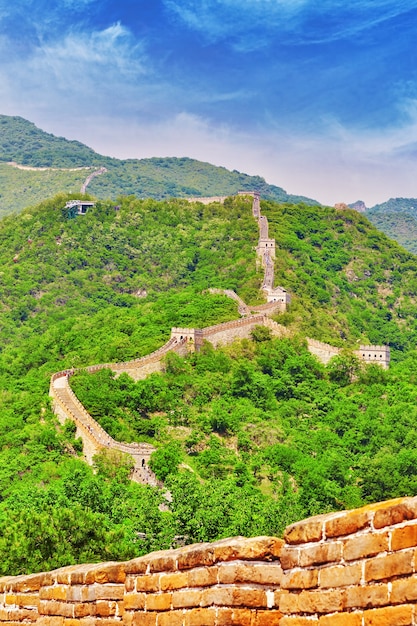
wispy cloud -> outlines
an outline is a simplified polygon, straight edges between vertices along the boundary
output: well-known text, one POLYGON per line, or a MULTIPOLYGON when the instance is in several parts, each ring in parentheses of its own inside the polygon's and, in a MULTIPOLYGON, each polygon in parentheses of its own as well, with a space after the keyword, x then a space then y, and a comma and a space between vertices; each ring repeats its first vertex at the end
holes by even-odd
POLYGON ((325 43, 354 36, 379 24, 417 8, 417 0, 403 0, 397 4, 389 0, 352 0, 347 3, 343 0, 263 0, 164 0, 165 6, 184 22, 188 27, 199 32, 210 42, 229 39, 232 46, 243 50, 256 48, 256 39, 252 34, 258 31, 258 47, 265 46, 265 40, 270 41, 271 37, 278 37, 281 42, 287 45, 295 45, 317 43, 325 43), (248 38, 250 42, 245 44, 244 38, 248 38))

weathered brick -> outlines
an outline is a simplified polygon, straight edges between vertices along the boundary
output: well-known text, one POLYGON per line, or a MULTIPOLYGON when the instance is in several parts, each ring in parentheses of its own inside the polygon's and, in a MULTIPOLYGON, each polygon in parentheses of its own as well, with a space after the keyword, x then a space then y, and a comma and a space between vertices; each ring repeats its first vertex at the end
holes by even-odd
POLYGON ((280 626, 282 614, 279 610, 268 610, 266 611, 257 611, 253 621, 253 626, 280 626))
POLYGON ((158 594, 146 594, 145 601, 145 607, 147 611, 165 611, 170 609, 172 605, 172 593, 160 593, 158 594))
POLYGON ((318 569, 311 569, 309 570, 299 570, 291 571, 283 575, 281 582, 281 589, 307 589, 317 587, 318 583, 318 569))
MULTIPOLYGON (((158 614, 157 621, 157 626, 183 626, 184 620, 184 615, 182 611, 171 611, 168 613, 162 613, 158 614)), ((142 626, 142 623, 139 624, 142 626)))
POLYGON ((39 604, 39 613, 42 615, 53 615, 67 617, 74 617, 74 605, 63 602, 53 601, 43 601, 41 600, 39 604))
POLYGON ((397 501, 392 505, 381 508, 375 512, 373 523, 375 528, 381 528, 402 523, 403 521, 415 519, 417 518, 417 498, 405 498, 397 501))
POLYGON ((323 588, 342 587, 350 585, 357 585, 360 583, 362 575, 362 563, 350 564, 326 567, 320 570, 320 587, 323 588))
POLYGON ((219 566, 218 571, 218 577, 219 583, 225 584, 232 583, 236 584, 238 583, 251 582, 259 584, 279 586, 282 575, 282 569, 278 561, 273 564, 254 564, 240 561, 238 562, 232 562, 219 566))
POLYGON ((279 559, 284 542, 276 537, 258 537, 254 538, 238 538, 222 540, 213 544, 215 562, 221 561, 240 560, 247 560, 270 561, 279 559))
POLYGON ((157 592, 160 588, 159 584, 160 576, 159 574, 154 574, 150 575, 146 575, 140 576, 136 579, 136 587, 137 591, 153 592, 157 592))
POLYGON ((123 564, 125 565, 124 570, 126 575, 142 575, 146 573, 148 565, 148 560, 144 557, 138 557, 140 558, 133 559, 123 564))
POLYGON ((212 565, 214 562, 214 548, 209 545, 211 544, 197 544, 186 548, 178 555, 178 569, 181 570, 212 565))
POLYGON ((289 546, 283 546, 281 552, 280 561, 281 565, 284 570, 291 569, 299 566, 300 549, 289 546))
POLYGON ((319 620, 319 626, 362 626, 362 612, 357 612, 353 613, 339 613, 326 616, 321 616, 319 620))
POLYGON ((284 539, 287 544, 295 545, 323 540, 323 529, 324 521, 327 516, 323 515, 318 515, 320 516, 313 517, 306 520, 295 523, 286 528, 284 535, 284 539))
POLYGON ((413 622, 413 605, 402 605, 404 606, 392 607, 387 607, 380 609, 369 610, 364 612, 364 626, 412 626, 413 622))
POLYGON ((355 536, 346 540, 343 545, 343 555, 344 559, 349 561, 375 555, 388 549, 388 533, 381 533, 373 534, 369 533, 369 534, 359 536, 355 536))
POLYGON ((397 528, 392 531, 391 542, 391 549, 395 551, 410 547, 414 547, 417 546, 417 524, 412 524, 401 528, 397 528))
POLYGON ((301 612, 308 613, 329 613, 343 610, 345 603, 345 590, 313 590, 309 591, 305 590, 300 593, 298 600, 298 604, 301 612))
POLYGON ((76 603, 72 605, 73 611, 73 617, 78 618, 89 616, 94 616, 96 613, 96 603, 76 603))
POLYGON ((186 576, 188 585, 190 587, 202 587, 214 585, 217 583, 218 573, 218 566, 211 566, 213 567, 197 568, 189 571, 185 574, 179 574, 186 576))
POLYGON ((126 578, 125 563, 110 563, 97 568, 95 571, 95 582, 100 583, 124 583, 126 578))
POLYGON ((132 575, 126 576, 125 587, 126 592, 130 592, 135 590, 136 580, 136 576, 132 575))
POLYGON ((333 542, 329 543, 324 543, 313 546, 300 549, 300 555, 299 560, 301 568, 302 567, 340 561, 342 556, 342 546, 341 542, 333 542))
POLYGON ((231 609, 223 608, 218 610, 216 626, 252 626, 252 622, 253 614, 249 609, 231 609))
POLYGON ((145 607, 145 601, 146 593, 129 593, 124 596, 124 606, 125 610, 143 610, 145 607))
POLYGON ((125 586, 120 584, 103 584, 101 585, 97 585, 94 587, 95 595, 97 600, 101 599, 118 600, 123 598, 125 590, 125 586))
POLYGON ((96 615, 99 617, 110 617, 114 616, 119 615, 119 604, 115 601, 103 600, 99 600, 95 603, 96 609, 96 615))
POLYGON ((279 610, 284 614, 295 614, 300 612, 299 603, 300 594, 294 593, 282 592, 284 593, 280 593, 278 601, 279 610))
POLYGON ((63 626, 64 624, 67 620, 66 619, 64 623, 64 617, 58 616, 39 616, 39 617, 36 623, 36 626, 63 626))
POLYGON ((176 570, 176 558, 168 551, 164 551, 166 552, 157 553, 150 559, 149 566, 150 572, 171 572, 176 570))
POLYGON ((414 550, 406 550, 408 551, 389 554, 371 559, 365 563, 365 580, 367 581, 388 579, 395 576, 411 573, 413 570, 413 564, 414 550))
POLYGON ((202 591, 193 589, 185 589, 187 590, 174 591, 172 595, 172 604, 173 608, 190 608, 199 607, 201 603, 202 599, 202 591))
POLYGON ((173 573, 161 574, 160 579, 159 586, 161 591, 174 590, 184 588, 189 586, 187 572, 175 572, 173 573))
POLYGON ((235 587, 229 587, 209 588, 202 591, 202 595, 201 606, 209 606, 213 605, 218 606, 232 607, 237 606, 267 608, 267 602, 265 590, 259 589, 250 589, 235 587))
POLYGON ((77 586, 71 586, 67 588, 66 596, 67 601, 76 601, 80 602, 83 601, 89 602, 94 601, 96 597, 95 590, 94 586, 90 585, 85 585, 81 586, 75 585, 77 586))
POLYGON ((198 608, 185 612, 185 626, 216 626, 216 610, 211 608, 198 608))
POLYGON ((154 612, 136 612, 133 617, 132 626, 156 626, 157 624, 158 613, 154 612))
POLYGON ((29 592, 39 591, 40 587, 45 584, 45 578, 47 578, 47 574, 40 573, 31 575, 18 577, 14 578, 13 589, 16 592, 24 593, 29 592))
POLYGON ((385 606, 389 604, 388 586, 385 584, 381 584, 377 585, 368 585, 360 587, 351 587, 346 589, 346 608, 367 608, 385 606))
POLYGON ((353 534, 370 525, 370 513, 362 510, 353 510, 332 518, 325 522, 325 534, 326 538, 331 538, 349 535, 349 534, 353 534))
POLYGON ((390 597, 390 603, 393 604, 412 602, 417 600, 417 575, 415 575, 410 577, 398 579, 392 582, 392 589, 390 597))

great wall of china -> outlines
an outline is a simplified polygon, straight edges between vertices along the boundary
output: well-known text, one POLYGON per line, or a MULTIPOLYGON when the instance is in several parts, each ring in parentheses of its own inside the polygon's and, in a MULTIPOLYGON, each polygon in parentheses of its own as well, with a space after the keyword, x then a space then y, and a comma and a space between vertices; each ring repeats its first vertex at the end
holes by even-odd
MULTIPOLYGON (((206 340, 215 347, 228 344, 237 339, 249 338, 255 326, 264 326, 270 329, 272 335, 276 337, 288 337, 291 333, 286 327, 275 322, 269 316, 277 312, 285 311, 290 301, 290 296, 284 288, 274 286, 275 239, 270 238, 267 218, 261 214, 259 193, 246 191, 243 195, 253 196, 252 213, 258 224, 259 230, 259 238, 256 252, 264 270, 262 289, 268 301, 261 305, 249 306, 232 290, 209 289, 210 293, 221 294, 236 300, 241 319, 228 322, 201 329, 187 328, 172 328, 170 340, 156 351, 144 357, 127 362, 99 364, 84 368, 79 368, 91 373, 107 367, 118 375, 124 371, 135 380, 142 379, 154 372, 163 370, 165 356, 172 351, 184 356, 189 350, 198 350, 206 340)), ((131 480, 156 486, 157 481, 148 464, 151 455, 156 449, 149 444, 138 443, 128 444, 116 441, 107 434, 76 397, 70 386, 70 378, 77 370, 65 370, 52 375, 49 394, 52 398, 52 407, 62 424, 68 418, 76 423, 76 436, 82 438, 84 459, 92 465, 94 455, 103 450, 115 450, 129 454, 133 458, 134 466, 131 480)), ((387 368, 389 361, 389 348, 385 346, 362 346, 356 353, 358 357, 368 362, 376 362, 387 368)), ((312 339, 306 338, 309 351, 325 364, 340 352, 340 348, 312 339)), ((224 198, 203 198, 204 201, 224 201, 224 198)))
POLYGON ((274 537, 234 538, 154 553, 128 561, 69 566, 45 573, 0 578, 0 622, 12 626, 31 624, 35 626, 416 626, 417 619, 417 497, 392 500, 355 510, 326 514, 295 523, 286 529, 283 540, 274 537))
MULTIPOLYGON (((292 524, 285 531, 283 540, 275 537, 234 538, 154 553, 128 561, 68 566, 45 573, 0 578, 0 622, 10 626, 28 624, 39 626, 417 626, 417 496, 374 504, 355 510, 325 514, 292 524)), ((242 319, 203 329, 173 328, 169 341, 157 351, 142 358, 124 363, 95 365, 84 369, 91 372, 107 366, 117 373, 127 372, 137 380, 162 369, 164 356, 170 351, 185 354, 206 339, 216 345, 227 343, 238 337, 248 337, 255 326, 268 326, 274 335, 289 336, 289 330, 267 317, 281 303, 272 301, 259 307, 249 307, 233 291, 221 291, 237 302, 242 319)), ((85 457, 90 461, 97 450, 105 448, 128 452, 135 460, 135 481, 154 482, 146 466, 152 448, 143 444, 124 444, 114 441, 92 418, 78 400, 68 384, 73 370, 66 370, 52 375, 51 388, 54 408, 60 420, 73 419, 83 440, 85 457)), ((324 362, 339 352, 337 348, 309 338, 308 349, 324 362)), ((366 361, 379 362, 390 357, 386 347, 363 346, 357 355, 366 361)), ((264 285, 273 290, 270 265, 264 257, 264 285)), ((258 247, 258 252, 273 259, 272 246, 258 247)), ((268 235, 263 221, 262 235, 268 235)), ((267 236, 262 240, 272 243, 267 236)))

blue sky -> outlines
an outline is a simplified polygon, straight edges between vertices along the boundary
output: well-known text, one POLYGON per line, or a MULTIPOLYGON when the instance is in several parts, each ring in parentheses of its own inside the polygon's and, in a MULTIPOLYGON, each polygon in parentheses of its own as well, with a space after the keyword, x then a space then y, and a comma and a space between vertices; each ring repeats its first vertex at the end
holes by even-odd
POLYGON ((265 177, 268 182, 284 187, 288 192, 303 194, 329 204, 363 199, 369 207, 390 197, 417 197, 417 0, 144 0, 0 0, 0 113, 25 117, 48 132, 85 142, 99 152, 121 158, 159 156, 188 156, 265 177))

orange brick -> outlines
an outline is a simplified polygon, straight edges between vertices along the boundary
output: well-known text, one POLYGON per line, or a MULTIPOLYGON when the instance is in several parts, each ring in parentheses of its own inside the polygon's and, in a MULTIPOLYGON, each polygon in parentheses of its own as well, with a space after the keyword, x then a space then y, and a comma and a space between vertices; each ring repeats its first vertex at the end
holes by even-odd
POLYGON ((94 588, 96 599, 101 599, 118 600, 123 598, 125 590, 125 586, 120 584, 107 584, 103 585, 96 585, 94 588))
POLYGON ((313 590, 311 591, 302 591, 299 596, 298 601, 300 611, 306 613, 329 613, 343 610, 345 601, 345 590, 313 590))
POLYGON ((346 590, 346 608, 369 608, 388 605, 389 601, 388 586, 385 584, 379 585, 368 585, 361 587, 351 587, 346 590))
POLYGON ((172 555, 171 551, 165 551, 160 553, 156 553, 155 556, 151 557, 149 562, 150 572, 168 572, 176 570, 176 558, 172 555))
POLYGON ((165 611, 171 609, 172 601, 172 593, 161 593, 159 594, 147 594, 145 600, 145 607, 147 611, 165 611))
POLYGON ((291 569, 299 566, 299 561, 300 549, 289 546, 283 546, 281 553, 280 560, 281 565, 284 570, 291 569))
POLYGON ((39 617, 36 623, 36 626, 63 626, 64 624, 64 619, 63 617, 55 616, 39 616, 39 617))
POLYGON ((299 560, 301 567, 305 567, 315 565, 332 562, 337 562, 341 560, 342 554, 342 542, 332 542, 330 543, 326 543, 318 544, 314 546, 306 548, 301 548, 299 560))
POLYGON ((39 614, 44 615, 52 616, 53 615, 57 616, 70 617, 68 618, 74 617, 73 609, 74 609, 73 605, 64 602, 50 601, 40 601, 39 608, 39 614))
POLYGON ((362 612, 358 613, 339 613, 331 615, 325 616, 321 616, 319 620, 319 626, 362 626, 362 612))
POLYGON ((186 576, 189 587, 202 587, 209 586, 217 584, 218 570, 218 566, 211 566, 213 567, 198 568, 191 570, 185 574, 179 574, 186 576))
POLYGON ((388 579, 394 576, 411 573, 413 570, 413 564, 414 550, 408 550, 408 551, 391 554, 374 558, 365 563, 365 580, 367 581, 388 579))
POLYGON ((391 545, 391 549, 395 551, 406 548, 411 547, 417 546, 417 524, 413 524, 401 528, 397 528, 392 531, 391 545))
POLYGON ((124 596, 124 606, 125 610, 143 610, 145 607, 145 600, 146 594, 142 593, 129 593, 124 596))
POLYGON ((284 539, 289 545, 294 545, 316 541, 320 541, 323 537, 323 527, 325 516, 321 515, 299 522, 295 523, 286 528, 284 535, 284 539))
POLYGON ((368 534, 360 536, 356 536, 349 539, 344 542, 343 553, 344 559, 349 561, 364 558, 362 557, 372 556, 385 551, 388 549, 388 533, 379 533, 377 534, 368 534))
POLYGON ((76 618, 80 618, 90 616, 94 616, 96 613, 96 603, 76 603, 73 605, 73 616, 76 618))
POLYGON ((317 587, 318 583, 318 569, 313 569, 311 570, 300 570, 292 571, 286 574, 282 577, 281 585, 282 589, 305 589, 317 587))
POLYGON ((185 626, 216 626, 216 610, 211 608, 198 608, 188 611, 185 615, 185 626))
POLYGON ((214 554, 214 562, 235 560, 270 561, 279 559, 284 542, 280 539, 275 537, 257 537, 245 539, 243 538, 238 538, 221 540, 213 544, 214 554))
POLYGON ((275 610, 270 610, 266 611, 257 611, 253 622, 253 626, 280 626, 282 615, 281 611, 275 610))
POLYGON ((291 614, 295 614, 301 612, 299 606, 299 602, 300 594, 296 593, 281 593, 279 599, 279 609, 284 615, 291 614))
POLYGON ((282 575, 282 569, 278 561, 272 564, 253 564, 245 562, 233 562, 222 564, 218 569, 218 573, 219 583, 226 584, 234 584, 247 582, 251 582, 259 584, 279 586, 282 575))
POLYGON ((135 589, 136 577, 137 576, 130 575, 126 577, 125 586, 125 590, 128 592, 130 592, 134 590, 135 589))
MULTIPOLYGON (((54 586, 42 587, 39 591, 39 598, 42 600, 67 600, 67 595, 69 590, 71 590, 71 587, 64 585, 54 586)), ((7 602, 7 596, 6 599, 7 602)))
POLYGON ((325 524, 325 537, 338 537, 352 534, 368 526, 370 522, 370 513, 362 510, 354 510, 342 514, 342 515, 329 519, 325 524))
POLYGON ((417 516, 417 500, 414 498, 405 498, 392 506, 391 505, 376 511, 373 522, 374 527, 378 529, 384 527, 398 524, 403 522, 403 521, 415 519, 417 516))
MULTIPOLYGON (((171 611, 168 613, 162 613, 158 614, 157 621, 157 626, 183 626, 184 620, 184 615, 182 611, 171 611)), ((140 622, 140 626, 142 626, 142 622, 140 622)))
POLYGON ((214 562, 214 548, 209 544, 197 544, 183 549, 178 557, 178 569, 181 570, 212 565, 214 562))
POLYGON ((152 592, 157 592, 160 588, 159 584, 160 576, 159 574, 154 574, 148 575, 139 576, 136 581, 136 587, 137 591, 152 592))
POLYGON ((124 583, 126 578, 125 563, 108 563, 96 568, 95 573, 95 582, 100 583, 124 583))
POLYGON ((188 589, 186 590, 175 591, 172 595, 172 604, 173 608, 190 608, 199 607, 201 603, 202 599, 202 590, 188 589))
POLYGON ((352 565, 329 566, 320 570, 320 587, 323 588, 342 587, 350 585, 357 585, 360 583, 362 574, 362 563, 356 563, 352 565))
POLYGON ((223 587, 207 589, 202 591, 202 595, 201 606, 208 606, 212 605, 217 606, 233 607, 235 606, 267 608, 266 592, 261 589, 249 589, 236 587, 230 586, 232 587, 223 587))
POLYGON ((252 622, 253 614, 251 610, 247 609, 231 609, 223 608, 218 610, 216 626, 252 626, 252 622))
POLYGON ((188 586, 188 578, 187 573, 183 572, 177 572, 173 573, 161 574, 160 581, 160 587, 161 591, 175 590, 178 589, 183 588, 188 586))
POLYGON ((404 605, 406 606, 391 607, 387 607, 380 609, 369 610, 364 612, 364 622, 365 626, 411 626, 413 623, 413 605, 404 605))
POLYGON ((391 593, 390 600, 392 604, 411 602, 417 600, 417 575, 405 578, 400 579, 392 581, 392 589, 391 593))
POLYGON ((148 612, 136 612, 133 617, 132 626, 157 626, 157 621, 158 613, 152 612, 154 613, 148 612))
POLYGON ((148 566, 148 561, 146 557, 138 557, 140 558, 133 559, 129 561, 124 563, 124 570, 126 575, 141 575, 145 574, 148 566))
POLYGON ((111 617, 116 615, 117 609, 117 603, 114 601, 102 600, 98 600, 95 605, 96 611, 96 615, 99 617, 111 617))
MULTIPOLYGON (((94 586, 89 585, 79 586, 75 585, 67 588, 67 601, 82 602, 93 602, 96 598, 96 594, 94 586)), ((53 587, 48 589, 54 589, 53 587)))

